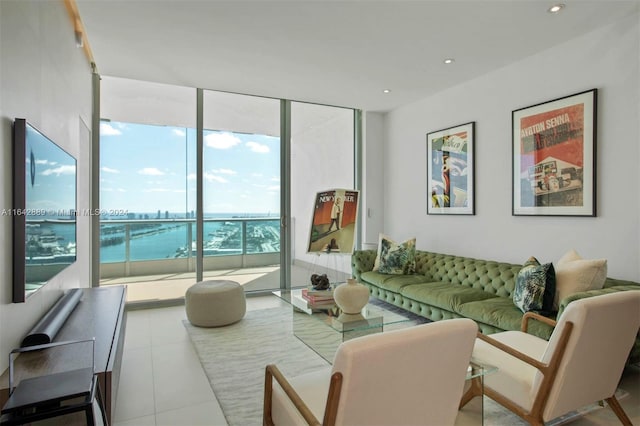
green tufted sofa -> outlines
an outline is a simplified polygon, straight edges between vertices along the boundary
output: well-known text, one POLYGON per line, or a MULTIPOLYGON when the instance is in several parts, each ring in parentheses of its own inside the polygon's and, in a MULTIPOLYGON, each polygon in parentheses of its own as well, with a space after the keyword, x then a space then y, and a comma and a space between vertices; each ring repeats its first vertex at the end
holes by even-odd
MULTIPOLYGON (((508 330, 519 330, 523 313, 513 304, 512 295, 515 287, 516 277, 522 265, 504 263, 416 250, 416 273, 409 275, 389 275, 373 271, 376 250, 356 250, 352 256, 352 273, 356 279, 369 287, 372 296, 432 320, 438 320, 465 317, 476 321, 482 333, 487 334, 508 330)), ((559 316, 571 301, 582 298, 619 291, 640 290, 640 283, 607 278, 604 288, 572 294, 559 302, 559 310, 554 318, 559 316)), ((529 323, 529 332, 547 340, 552 333, 552 327, 537 321, 529 323)), ((640 334, 630 354, 629 363, 640 362, 640 334)))

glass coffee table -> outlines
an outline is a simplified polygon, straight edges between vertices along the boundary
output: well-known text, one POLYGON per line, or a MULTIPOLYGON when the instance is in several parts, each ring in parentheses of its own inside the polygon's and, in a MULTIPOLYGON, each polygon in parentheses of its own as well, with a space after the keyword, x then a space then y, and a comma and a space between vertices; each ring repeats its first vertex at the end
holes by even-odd
POLYGON ((292 318, 293 334, 310 348, 327 361, 331 363, 339 345, 344 341, 358 337, 393 329, 414 325, 416 322, 410 318, 379 305, 367 304, 362 310, 360 314, 344 314, 338 306, 331 302, 312 305, 302 297, 302 289, 294 289, 274 292, 272 293, 292 306, 293 310, 292 318))

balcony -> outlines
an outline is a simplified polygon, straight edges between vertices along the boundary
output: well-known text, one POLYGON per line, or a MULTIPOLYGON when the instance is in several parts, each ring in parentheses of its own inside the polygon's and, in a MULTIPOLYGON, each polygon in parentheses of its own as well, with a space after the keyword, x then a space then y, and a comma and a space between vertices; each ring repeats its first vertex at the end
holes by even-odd
MULTIPOLYGON (((196 219, 142 219, 138 220, 101 220, 101 253, 100 286, 124 284, 128 286, 127 296, 130 303, 143 303, 181 300, 184 296, 186 289, 196 281, 196 219)), ((204 219, 203 266, 203 279, 227 279, 239 282, 247 292, 261 292, 280 288, 280 218, 235 218, 204 219)), ((292 287, 306 285, 312 273, 327 273, 343 281, 345 274, 338 274, 320 266, 298 262, 292 265, 292 287)))

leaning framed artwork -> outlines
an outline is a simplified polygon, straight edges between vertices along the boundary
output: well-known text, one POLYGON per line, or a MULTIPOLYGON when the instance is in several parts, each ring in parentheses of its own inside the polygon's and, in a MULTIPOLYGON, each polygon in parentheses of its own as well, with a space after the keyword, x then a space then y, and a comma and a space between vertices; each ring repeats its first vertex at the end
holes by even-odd
POLYGON ((570 216, 596 216, 596 120, 597 88, 587 91, 512 111, 512 147, 513 151, 512 174, 513 202, 512 215, 570 216))
POLYGON ((309 238, 308 253, 331 253, 350 254, 354 251, 358 217, 359 190, 341 189, 332 189, 316 193, 312 219, 311 229, 309 238))
POLYGON ((427 138, 427 214, 446 214, 469 215, 475 214, 474 197, 474 171, 475 121, 428 133, 427 138))

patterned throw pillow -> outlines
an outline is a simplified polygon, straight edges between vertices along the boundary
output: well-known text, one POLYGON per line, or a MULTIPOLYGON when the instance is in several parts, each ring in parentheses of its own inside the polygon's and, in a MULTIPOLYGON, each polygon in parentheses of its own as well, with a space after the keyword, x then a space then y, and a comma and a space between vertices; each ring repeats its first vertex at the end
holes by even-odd
POLYGON ((513 296, 514 303, 522 312, 533 311, 551 311, 555 294, 555 271, 553 265, 549 263, 541 265, 535 257, 530 257, 518 274, 516 278, 516 284, 513 296))
POLYGON ((379 259, 378 272, 388 274, 411 274, 415 272, 415 247, 416 239, 414 238, 401 243, 397 243, 387 237, 381 236, 379 246, 379 259))

